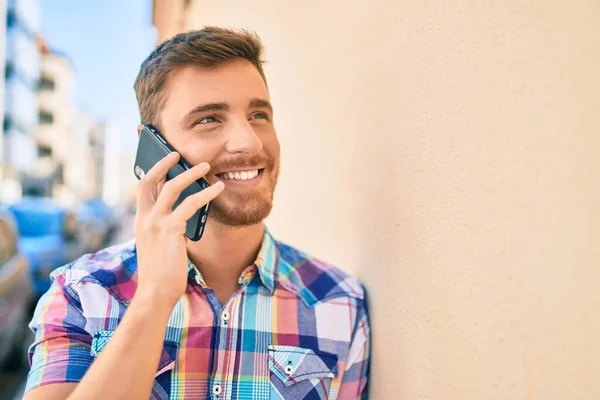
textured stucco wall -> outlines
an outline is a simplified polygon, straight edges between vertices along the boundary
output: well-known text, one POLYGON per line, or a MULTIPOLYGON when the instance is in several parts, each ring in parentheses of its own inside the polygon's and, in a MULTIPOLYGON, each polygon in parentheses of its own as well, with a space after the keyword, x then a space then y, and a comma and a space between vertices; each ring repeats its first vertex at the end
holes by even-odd
POLYGON ((359 276, 371 291, 374 338, 373 397, 377 399, 600 399, 600 13, 599 1, 386 1, 196 1, 192 17, 193 25, 215 24, 252 28, 261 35, 267 48, 267 70, 283 152, 283 171, 270 227, 279 236, 359 276))

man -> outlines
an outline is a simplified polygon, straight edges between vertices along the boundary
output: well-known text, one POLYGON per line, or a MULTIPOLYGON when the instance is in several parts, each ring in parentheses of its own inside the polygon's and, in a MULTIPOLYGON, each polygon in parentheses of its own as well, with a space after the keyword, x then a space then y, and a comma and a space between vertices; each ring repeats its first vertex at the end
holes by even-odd
POLYGON ((262 46, 255 34, 212 27, 175 36, 157 47, 143 63, 135 84, 142 124, 153 124, 194 168, 165 183, 166 171, 180 159, 177 152, 165 157, 141 179, 139 186, 134 240, 84 257, 53 272, 53 286, 39 302, 31 326, 36 336, 30 351, 32 365, 27 384, 26 399, 165 399, 169 398, 254 399, 353 399, 367 396, 370 331, 364 290, 358 281, 329 265, 275 240, 262 222, 269 215, 279 171, 280 152, 262 61, 262 46), (211 200, 211 212, 202 240, 193 243, 184 236, 186 219, 211 200), (173 205, 184 188, 203 176, 212 186, 190 197, 173 210, 173 205))

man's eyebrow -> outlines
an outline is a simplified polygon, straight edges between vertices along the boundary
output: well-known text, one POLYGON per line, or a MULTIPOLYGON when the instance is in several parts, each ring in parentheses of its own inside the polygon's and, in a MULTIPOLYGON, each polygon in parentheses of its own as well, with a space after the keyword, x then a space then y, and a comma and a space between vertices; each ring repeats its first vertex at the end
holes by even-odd
POLYGON ((196 114, 208 111, 226 111, 229 109, 229 105, 225 103, 209 103, 198 106, 191 110, 182 118, 181 123, 182 128, 186 128, 188 124, 186 122, 189 118, 196 114))
POLYGON ((273 109, 273 108, 270 102, 264 99, 256 98, 252 98, 249 104, 249 107, 254 108, 266 108, 270 110, 272 113, 273 109))

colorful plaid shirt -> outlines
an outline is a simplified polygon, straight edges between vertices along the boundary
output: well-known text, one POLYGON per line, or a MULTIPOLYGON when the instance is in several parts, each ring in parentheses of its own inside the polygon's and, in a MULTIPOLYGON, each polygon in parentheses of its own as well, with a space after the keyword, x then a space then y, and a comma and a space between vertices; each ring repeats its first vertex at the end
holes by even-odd
MULTIPOLYGON (((213 290, 206 286, 198 270, 190 263, 187 289, 170 316, 151 395, 151 399, 349 399, 366 398, 370 351, 370 329, 364 288, 357 280, 329 265, 275 240, 266 231, 257 261, 243 271, 239 279, 240 289, 222 306, 213 290)), ((103 349, 123 317, 135 291, 137 262, 135 240, 84 256, 52 273, 53 285, 39 302, 30 325, 36 338, 30 349, 30 368, 26 391, 44 384, 80 381, 94 360, 103 349)))

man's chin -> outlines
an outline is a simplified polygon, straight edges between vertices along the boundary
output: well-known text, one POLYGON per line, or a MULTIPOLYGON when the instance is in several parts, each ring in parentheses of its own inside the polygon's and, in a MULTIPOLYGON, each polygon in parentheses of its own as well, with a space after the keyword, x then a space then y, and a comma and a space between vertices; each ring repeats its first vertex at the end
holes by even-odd
POLYGON ((210 216, 214 221, 226 226, 241 228, 258 224, 263 222, 270 214, 272 207, 272 202, 263 201, 259 202, 252 201, 252 204, 245 203, 243 207, 233 206, 228 207, 217 202, 211 203, 210 216))

